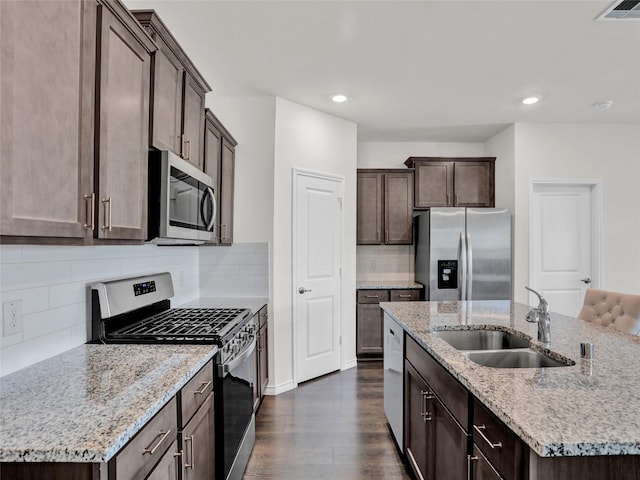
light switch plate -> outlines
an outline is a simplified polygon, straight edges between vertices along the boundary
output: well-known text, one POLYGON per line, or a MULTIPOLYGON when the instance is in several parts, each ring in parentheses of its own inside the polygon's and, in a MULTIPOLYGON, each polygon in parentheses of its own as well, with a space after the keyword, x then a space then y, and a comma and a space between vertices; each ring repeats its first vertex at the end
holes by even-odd
POLYGON ((22 333, 23 328, 22 315, 22 300, 14 300, 14 301, 3 302, 3 335, 5 337, 22 333))

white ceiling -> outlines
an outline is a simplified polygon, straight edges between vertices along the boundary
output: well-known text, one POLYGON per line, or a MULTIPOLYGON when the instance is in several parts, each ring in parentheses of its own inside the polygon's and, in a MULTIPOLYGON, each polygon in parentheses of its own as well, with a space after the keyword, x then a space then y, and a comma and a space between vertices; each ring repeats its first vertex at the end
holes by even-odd
POLYGON ((513 122, 640 122, 640 21, 595 21, 598 16, 613 3, 609 0, 517 0, 329 1, 228 1, 124 0, 129 9, 154 8, 213 88, 212 96, 270 95, 282 97, 357 123, 360 141, 483 141, 513 122), (520 104, 520 99, 531 94, 543 97, 537 105, 526 107, 520 104), (334 105, 329 96, 337 92, 347 94, 349 102, 334 105), (610 110, 598 110, 592 106, 595 102, 613 100, 610 110))

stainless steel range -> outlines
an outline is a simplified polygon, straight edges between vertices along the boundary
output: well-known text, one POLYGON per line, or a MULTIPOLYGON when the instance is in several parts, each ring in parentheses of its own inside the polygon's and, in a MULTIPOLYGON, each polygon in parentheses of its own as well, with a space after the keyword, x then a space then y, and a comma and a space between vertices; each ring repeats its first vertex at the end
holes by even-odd
POLYGON ((215 397, 216 449, 216 478, 230 480, 241 479, 255 441, 255 420, 253 412, 253 393, 255 373, 255 356, 256 341, 255 326, 249 309, 233 308, 171 308, 169 299, 175 295, 170 273, 165 272, 151 275, 101 282, 91 285, 92 301, 92 342, 115 343, 185 343, 214 344, 220 348, 215 361, 216 370, 214 392, 215 397))

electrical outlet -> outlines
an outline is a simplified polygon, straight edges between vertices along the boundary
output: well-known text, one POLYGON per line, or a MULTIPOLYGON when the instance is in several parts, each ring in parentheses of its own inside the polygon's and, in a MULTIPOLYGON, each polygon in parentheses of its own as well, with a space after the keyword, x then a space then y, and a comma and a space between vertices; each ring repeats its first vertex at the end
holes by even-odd
POLYGON ((3 337, 19 334, 23 332, 22 309, 22 300, 16 300, 3 303, 3 337))

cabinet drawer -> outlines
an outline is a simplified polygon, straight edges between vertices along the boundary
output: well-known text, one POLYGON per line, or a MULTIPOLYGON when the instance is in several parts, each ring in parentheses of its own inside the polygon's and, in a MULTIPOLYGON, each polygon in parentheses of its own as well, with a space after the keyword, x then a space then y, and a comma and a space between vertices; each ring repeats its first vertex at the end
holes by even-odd
POLYGON ((388 302, 390 297, 389 296, 389 290, 380 290, 367 289, 363 290, 357 290, 357 303, 373 303, 388 302))
POLYGON ((521 440, 501 421, 480 402, 474 398, 473 433, 474 442, 499 473, 505 480, 520 478, 523 454, 523 445, 521 440))
POLYGON ((405 289, 401 290, 390 290, 390 302, 411 301, 415 301, 419 300, 420 292, 419 290, 411 289, 405 289))
POLYGON ((177 419, 176 400, 174 396, 147 424, 115 457, 116 479, 124 480, 142 479, 146 477, 177 437, 177 419))
POLYGON ((181 421, 180 426, 182 429, 195 413, 196 411, 204 402, 213 389, 213 366, 211 360, 180 390, 181 402, 181 421))
POLYGON ((447 407, 453 416, 465 430, 469 427, 469 392, 429 354, 414 340, 410 336, 405 336, 406 352, 406 357, 432 388, 435 393, 447 407))

